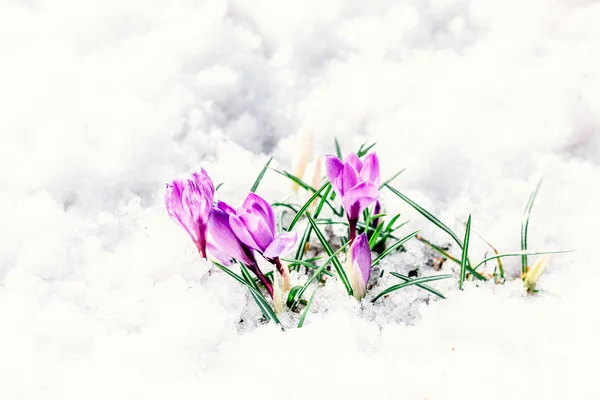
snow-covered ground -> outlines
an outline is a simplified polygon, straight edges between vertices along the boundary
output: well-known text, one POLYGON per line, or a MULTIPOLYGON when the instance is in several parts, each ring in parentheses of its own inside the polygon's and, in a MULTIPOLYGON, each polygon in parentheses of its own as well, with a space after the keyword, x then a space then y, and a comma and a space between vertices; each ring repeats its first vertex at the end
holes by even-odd
MULTIPOLYGON (((591 1, 393 0, 361 1, 115 1, 26 0, 0 4, 0 396, 4 399, 161 399, 245 398, 572 399, 600 398, 595 362, 600 354, 600 320, 595 279, 600 260, 597 248, 600 212, 600 3, 591 1), (501 251, 519 250, 520 219, 530 193, 541 175, 545 179, 533 211, 529 235, 530 248, 579 250, 575 253, 552 257, 535 296, 525 295, 518 279, 502 286, 470 284, 460 293, 453 282, 440 284, 449 299, 437 301, 415 288, 390 296, 379 309, 343 296, 341 286, 329 285, 319 292, 304 327, 281 333, 274 325, 258 325, 256 306, 240 286, 199 259, 189 238, 168 218, 163 205, 164 183, 203 166, 222 187, 219 198, 240 202, 271 153, 278 167, 289 169, 300 135, 313 130, 320 154, 332 152, 334 136, 348 152, 366 141, 376 141, 384 178, 406 167, 394 184, 459 231, 468 214, 473 214, 473 229, 501 251)), ((449 240, 389 192, 382 194, 387 211, 400 213, 429 238, 442 242, 449 240)), ((289 184, 270 172, 258 192, 270 200, 283 200, 289 193, 289 184)), ((480 260, 489 248, 474 236, 471 256, 480 260)), ((519 275, 520 259, 504 260, 510 276, 519 275)))

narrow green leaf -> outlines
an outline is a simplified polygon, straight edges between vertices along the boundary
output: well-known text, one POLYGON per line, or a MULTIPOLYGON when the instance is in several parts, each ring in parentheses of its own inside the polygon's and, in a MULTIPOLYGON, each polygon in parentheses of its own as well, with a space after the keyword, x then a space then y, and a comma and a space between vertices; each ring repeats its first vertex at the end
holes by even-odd
POLYGON ((383 183, 379 186, 380 191, 384 186, 385 186, 390 183, 401 174, 405 171, 405 168, 402 169, 391 177, 391 178, 388 179, 383 183))
POLYGON ((273 208, 274 207, 283 207, 289 209, 295 213, 298 213, 298 210, 291 205, 287 203, 282 203, 276 202, 271 204, 273 208))
POLYGON ((343 158, 343 156, 340 145, 337 139, 338 138, 334 138, 335 146, 337 156, 341 161, 343 158))
MULTIPOLYGON (((425 290, 440 297, 441 298, 445 299, 445 296, 440 292, 427 285, 423 284, 418 284, 417 282, 416 286, 425 290)), ((398 278, 404 280, 402 281, 408 282, 412 280, 410 277, 394 272, 390 272, 391 275, 398 278)))
POLYGON ((460 265, 461 261, 451 255, 446 251, 440 247, 436 245, 419 235, 415 237, 420 241, 428 246, 446 258, 451 260, 460 265))
POLYGON ((259 289, 255 282, 255 281, 250 274, 250 273, 243 263, 239 263, 241 272, 243 277, 247 284, 258 291, 259 291, 259 289))
POLYGON ((383 296, 392 292, 403 288, 408 286, 426 283, 438 280, 452 278, 454 275, 448 274, 446 275, 437 275, 425 277, 420 278, 412 279, 406 282, 392 286, 386 289, 377 295, 371 302, 374 302, 383 296))
POLYGON ((412 233, 399 240, 391 246, 389 247, 383 252, 372 262, 372 266, 374 266, 378 264, 382 259, 395 250, 401 246, 409 240, 415 236, 416 236, 419 231, 416 231, 412 233))
POLYGON ((215 191, 217 191, 222 187, 224 183, 223 182, 219 183, 215 188, 215 191))
POLYGON ((272 156, 267 162, 263 168, 252 186, 250 190, 250 192, 256 192, 257 189, 267 170, 273 158, 272 156))
POLYGON ((293 304, 296 297, 299 291, 302 287, 303 286, 295 286, 290 289, 286 302, 287 306, 289 307, 293 304))
MULTIPOLYGON (((535 200, 538 194, 540 187, 542 183, 542 179, 540 179, 535 189, 530 196, 530 197, 526 206, 521 226, 521 250, 527 250, 527 240, 529 221, 532 208, 535 200)), ((527 273, 528 260, 527 255, 522 255, 522 273, 527 273)))
MULTIPOLYGON (((308 220, 319 240, 323 246, 326 252, 330 257, 335 254, 331 247, 313 219, 308 212, 305 214, 308 220)), ((343 267, 337 257, 332 258, 332 262, 340 279, 344 285, 349 295, 352 295, 352 288, 343 267)))
MULTIPOLYGON (((320 267, 318 267, 314 264, 305 260, 280 259, 287 262, 288 262, 288 266, 299 265, 301 265, 312 270, 316 270, 320 267)), ((334 276, 328 271, 323 271, 323 273, 329 276, 334 276)))
MULTIPOLYGON (((301 260, 306 250, 306 243, 309 241, 312 229, 311 225, 307 225, 299 243, 297 249, 295 257, 297 260, 301 260)), ((302 214, 298 214, 296 215, 300 215, 302 214)))
POLYGON ((364 148, 364 143, 357 152, 357 156, 360 157, 361 157, 367 154, 377 143, 378 142, 375 142, 368 146, 369 147, 364 148))
POLYGON ((297 326, 298 328, 302 328, 303 325, 309 310, 313 302, 317 289, 318 288, 315 288, 305 308, 297 326))
POLYGON ((318 204, 313 214, 313 217, 316 218, 319 216, 323 208, 323 207, 327 201, 328 196, 332 189, 332 185, 328 185, 326 190, 321 197, 321 199, 318 204))
POLYGON ((384 184, 389 190, 408 204, 427 219, 435 225, 450 235, 459 246, 461 248, 463 247, 462 243, 458 236, 447 226, 432 214, 428 211, 400 192, 388 184, 384 184))
POLYGON ((468 250, 470 238, 471 224, 471 215, 469 215, 466 226, 465 234, 463 242, 464 243, 461 260, 461 264, 459 282, 459 289, 463 291, 463 285, 466 277, 466 273, 468 260, 468 250))
POLYGON ((288 227, 287 231, 291 231, 295 225, 299 220, 302 216, 303 214, 310 206, 315 199, 320 196, 321 192, 323 192, 330 184, 331 183, 327 182, 309 198, 309 200, 301 207, 288 227))
POLYGON ((511 253, 507 253, 499 254, 486 258, 476 265, 475 270, 488 261, 504 257, 517 256, 530 255, 553 254, 559 254, 573 252, 576 250, 568 250, 546 251, 524 251, 516 251, 511 253))
POLYGON ((369 240, 369 245, 371 250, 373 249, 378 240, 381 233, 383 229, 384 224, 379 224, 376 230, 372 234, 369 240))

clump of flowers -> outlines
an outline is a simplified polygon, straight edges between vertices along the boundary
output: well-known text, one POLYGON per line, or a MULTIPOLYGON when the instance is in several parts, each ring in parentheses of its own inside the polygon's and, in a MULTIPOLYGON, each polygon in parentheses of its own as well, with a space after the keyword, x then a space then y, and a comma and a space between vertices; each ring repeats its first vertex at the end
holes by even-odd
MULTIPOLYGON (((287 309, 293 312, 303 311, 298 326, 302 326, 316 292, 307 301, 303 296, 311 284, 325 285, 330 279, 324 279, 325 275, 336 277, 343 285, 347 293, 360 301, 368 296, 373 302, 407 286, 414 285, 439 297, 445 296, 425 283, 441 279, 458 278, 460 290, 468 279, 486 280, 493 277, 496 283, 504 282, 504 270, 500 258, 559 252, 533 252, 526 249, 526 235, 520 252, 500 254, 492 247, 496 255, 485 259, 476 265, 472 265, 469 255, 471 216, 467 221, 463 240, 452 230, 429 212, 389 184, 401 171, 381 185, 379 160, 376 152, 369 152, 373 145, 361 148, 343 158, 336 140, 337 156, 329 155, 325 157, 326 179, 322 184, 318 156, 310 184, 302 181, 309 154, 302 154, 300 166, 296 168, 297 175, 274 170, 294 182, 294 192, 301 186, 311 195, 304 204, 296 204, 291 201, 271 204, 255 192, 269 166, 271 160, 265 165, 243 203, 236 208, 221 200, 215 202, 215 186, 205 169, 194 172, 186 179, 175 179, 166 186, 165 203, 168 214, 189 235, 202 258, 211 260, 216 266, 247 288, 266 319, 280 323, 277 315, 287 309), (369 295, 372 270, 386 257, 402 249, 406 242, 415 238, 441 255, 434 260, 435 273, 422 277, 406 276, 394 271, 388 273, 402 282, 385 289, 376 295, 369 295), (380 190, 385 188, 400 198, 452 238, 460 249, 460 256, 450 255, 448 247, 436 245, 414 232, 398 238, 395 233, 407 222, 399 223, 400 213, 387 220, 380 199, 380 190), (348 237, 327 236, 320 227, 341 223, 347 226, 348 237), (287 227, 278 226, 274 205, 285 209, 283 213, 295 212, 287 227), (314 234, 324 250, 311 259, 305 258, 314 234), (303 284, 293 285, 290 267, 300 275, 303 266, 308 277, 303 284), (447 260, 456 263, 456 274, 437 273, 447 260), (477 271, 490 260, 497 260, 498 267, 493 274, 477 271), (273 266, 273 271, 264 273, 259 266, 257 254, 273 266), (304 217, 308 222, 300 238, 294 230, 297 222, 304 217), (336 196, 341 204, 340 209, 335 206, 336 196), (295 257, 285 259, 293 250, 295 257), (322 217, 329 208, 330 217, 322 217), (239 265, 239 272, 234 271, 234 265, 239 265), (344 222, 339 221, 338 217, 346 217, 344 222), (267 300, 265 293, 272 299, 267 300)), ((545 265, 542 257, 525 277, 524 285, 528 291, 534 291, 536 283, 545 265)), ((527 224, 534 195, 527 207, 527 224)), ((384 274, 383 269, 375 278, 384 274)))

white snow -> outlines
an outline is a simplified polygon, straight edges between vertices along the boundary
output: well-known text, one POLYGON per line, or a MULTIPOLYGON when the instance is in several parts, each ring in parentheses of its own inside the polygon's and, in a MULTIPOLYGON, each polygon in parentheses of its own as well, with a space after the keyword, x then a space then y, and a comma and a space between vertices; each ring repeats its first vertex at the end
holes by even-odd
MULTIPOLYGON (((515 1, 409 0, 280 2, 274 0, 186 1, 114 1, 30 0, 0 3, 0 396, 4 399, 146 399, 251 398, 556 399, 599 399, 594 363, 600 354, 600 315, 597 310, 597 230, 600 225, 600 3, 582 0, 515 1), (276 167, 290 169, 299 136, 313 130, 317 152, 333 152, 334 136, 347 152, 375 140, 385 179, 404 167, 408 168, 393 184, 457 230, 471 213, 474 230, 501 251, 518 250, 521 217, 528 197, 542 174, 545 180, 534 207, 528 235, 531 249, 578 249, 576 253, 552 257, 535 296, 525 295, 518 279, 501 285, 469 283, 462 293, 451 280, 435 283, 449 298, 439 301, 417 288, 408 288, 373 306, 344 296, 340 285, 329 284, 319 291, 304 328, 281 331, 275 326, 258 324, 260 313, 243 288, 199 259, 189 238, 167 216, 163 203, 164 183, 201 166, 220 184, 219 197, 233 203, 240 202, 271 153, 276 167)), ((412 221, 402 232, 422 228, 422 235, 441 244, 450 240, 389 192, 382 193, 385 209, 412 221)), ((258 192, 273 202, 291 195, 289 182, 269 172, 258 192)), ((425 260, 417 242, 408 254, 396 256, 399 271, 425 260)), ((474 235, 471 257, 482 260, 488 247, 474 235)), ((510 277, 518 276, 520 259, 504 260, 510 277)), ((283 316, 292 327, 297 317, 283 316)))

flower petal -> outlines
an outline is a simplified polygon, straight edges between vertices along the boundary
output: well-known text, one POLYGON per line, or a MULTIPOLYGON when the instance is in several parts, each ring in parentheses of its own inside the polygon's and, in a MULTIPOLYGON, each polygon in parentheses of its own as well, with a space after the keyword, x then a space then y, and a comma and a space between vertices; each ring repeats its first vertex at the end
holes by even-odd
POLYGON ((286 253, 294 247, 297 241, 297 232, 284 232, 277 236, 265 250, 263 254, 264 258, 273 258, 278 257, 282 254, 286 253))
POLYGON ((171 184, 167 184, 165 195, 165 205, 168 213, 172 220, 182 227, 190 236, 195 243, 199 240, 197 235, 198 231, 197 225, 191 220, 189 213, 184 210, 182 195, 184 184, 182 180, 174 180, 171 184))
POLYGON ((343 198, 344 194, 354 187, 359 183, 359 179, 358 172, 351 164, 344 164, 342 172, 338 178, 338 181, 341 187, 341 195, 343 198))
POLYGON ((239 216, 235 214, 229 214, 229 220, 230 226, 238 239, 243 243, 251 248, 259 250, 259 246, 255 241, 245 224, 239 216))
POLYGON ((230 223, 233 230, 240 240, 248 246, 257 250, 262 253, 273 240, 273 236, 270 229, 267 225, 265 220, 260 216, 243 210, 238 212, 235 219, 230 216, 230 223))
POLYGON ((363 163, 358 156, 354 153, 350 153, 344 160, 344 164, 348 164, 352 166, 356 171, 360 171, 363 167, 363 163))
POLYGON ((252 253, 241 243, 231 228, 229 220, 229 215, 227 212, 217 208, 213 208, 210 214, 208 229, 208 236, 209 249, 213 255, 223 262, 224 259, 235 259, 246 265, 250 265, 253 261, 251 258, 252 253))
POLYGON ((276 233, 276 222, 273 209, 269 203, 265 200, 259 196, 254 193, 249 193, 247 197, 244 202, 243 207, 252 213, 261 216, 271 231, 272 238, 276 233))
POLYGON ((363 165, 362 169, 360 171, 360 175, 362 179, 372 183, 377 186, 381 185, 380 184, 380 167, 378 158, 376 153, 370 153, 364 158, 363 165))
POLYGON ((358 218, 363 210, 371 205, 379 199, 379 191, 376 185, 369 182, 361 182, 345 194, 342 198, 342 202, 345 210, 349 218, 352 219, 358 218))
POLYGON ((358 269, 360 272, 360 276, 366 286, 366 284, 370 277, 372 260, 371 259, 371 253, 369 245, 368 239, 365 233, 360 234, 362 235, 357 236, 352 244, 351 249, 351 256, 353 260, 353 264, 358 267, 358 269))
POLYGON ((343 163, 336 157, 332 155, 328 155, 325 162, 327 175, 332 185, 334 190, 338 196, 341 196, 341 190, 340 192, 341 187, 338 183, 338 179, 343 169, 343 163))

